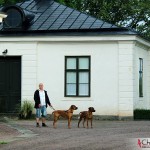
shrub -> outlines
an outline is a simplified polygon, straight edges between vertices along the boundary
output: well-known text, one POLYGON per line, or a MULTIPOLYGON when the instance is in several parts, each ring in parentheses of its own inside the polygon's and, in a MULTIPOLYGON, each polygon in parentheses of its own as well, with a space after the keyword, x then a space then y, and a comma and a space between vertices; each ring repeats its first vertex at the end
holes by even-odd
POLYGON ((135 109, 134 112, 134 120, 150 120, 150 110, 146 109, 135 109))
POLYGON ((32 114, 33 108, 34 108, 32 103, 30 101, 26 100, 22 102, 24 103, 22 104, 19 116, 20 119, 30 119, 30 118, 32 114))

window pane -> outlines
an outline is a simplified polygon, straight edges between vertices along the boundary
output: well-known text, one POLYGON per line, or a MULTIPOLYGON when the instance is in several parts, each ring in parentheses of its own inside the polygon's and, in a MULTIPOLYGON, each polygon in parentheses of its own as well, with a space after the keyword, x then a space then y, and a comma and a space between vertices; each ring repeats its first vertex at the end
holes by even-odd
POLYGON ((72 72, 68 72, 67 75, 67 83, 76 83, 76 73, 72 72))
POLYGON ((140 61, 139 66, 139 71, 143 71, 143 59, 141 58, 138 60, 140 61))
POLYGON ((143 95, 143 76, 141 72, 139 75, 139 96, 142 97, 143 95))
POLYGON ((79 84, 79 96, 88 96, 89 94, 88 95, 89 91, 88 88, 88 84, 79 84))
POLYGON ((65 93, 69 96, 70 95, 76 95, 76 84, 67 84, 67 93, 65 93))
POLYGON ((79 58, 79 69, 89 69, 89 59, 87 58, 79 58))
POLYGON ((67 58, 67 69, 76 69, 76 58, 67 58))
POLYGON ((79 73, 79 83, 88 83, 89 81, 89 74, 86 72, 81 72, 83 73, 79 73))
POLYGON ((143 97, 143 59, 141 58, 139 58, 139 96, 142 97, 143 97))

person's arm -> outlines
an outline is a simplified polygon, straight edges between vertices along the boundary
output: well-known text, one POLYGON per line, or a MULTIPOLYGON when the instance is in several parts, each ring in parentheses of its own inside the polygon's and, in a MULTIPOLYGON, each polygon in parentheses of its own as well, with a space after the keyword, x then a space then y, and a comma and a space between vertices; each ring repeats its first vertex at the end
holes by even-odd
POLYGON ((36 103, 37 97, 37 89, 34 93, 34 100, 36 103))
POLYGON ((39 91, 37 89, 34 94, 34 98, 35 104, 36 107, 40 107, 39 95, 39 91))
POLYGON ((49 99, 47 92, 48 91, 45 91, 46 97, 46 101, 49 106, 52 106, 49 99))

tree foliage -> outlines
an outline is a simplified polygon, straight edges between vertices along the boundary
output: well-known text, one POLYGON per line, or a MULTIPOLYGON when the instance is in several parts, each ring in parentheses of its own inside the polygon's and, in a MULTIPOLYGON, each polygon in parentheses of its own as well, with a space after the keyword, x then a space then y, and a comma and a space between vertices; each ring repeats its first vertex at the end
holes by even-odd
MULTIPOLYGON (((54 0, 56 1, 73 8, 93 16, 95 17, 111 23, 114 24, 125 27, 128 27, 136 30, 142 33, 146 36, 150 38, 150 0, 54 0)), ((0 0, 0 5, 6 5, 16 3, 24 0, 0 0)))
POLYGON ((0 0, 0 5, 2 6, 3 5, 7 5, 14 4, 18 2, 22 1, 24 0, 0 0))
POLYGON ((135 31, 139 31, 142 33, 146 36, 150 38, 150 0, 55 0, 57 1, 68 6, 78 10, 86 13, 95 17, 111 23, 114 24, 125 27, 127 27, 137 30, 135 31))

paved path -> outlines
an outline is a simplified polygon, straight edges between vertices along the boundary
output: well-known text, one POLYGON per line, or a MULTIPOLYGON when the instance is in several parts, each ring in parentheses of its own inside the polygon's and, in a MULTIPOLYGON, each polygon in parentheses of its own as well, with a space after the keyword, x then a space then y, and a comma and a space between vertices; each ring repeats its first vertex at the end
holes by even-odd
POLYGON ((5 132, 0 132, 0 142, 5 141, 7 144, 0 144, 0 150, 132 150, 136 150, 138 147, 138 142, 136 138, 150 138, 150 121, 95 121, 95 119, 93 123, 94 129, 77 128, 77 120, 72 121, 72 129, 67 129, 67 121, 64 120, 62 121, 59 120, 57 129, 53 129, 52 125, 52 121, 47 121, 48 128, 35 128, 35 121, 12 121, 8 123, 0 123, 0 127, 12 128, 8 130, 13 134, 5 135, 5 132), (3 133, 3 139, 1 138, 3 133), (134 142, 130 141, 134 140, 134 142))

